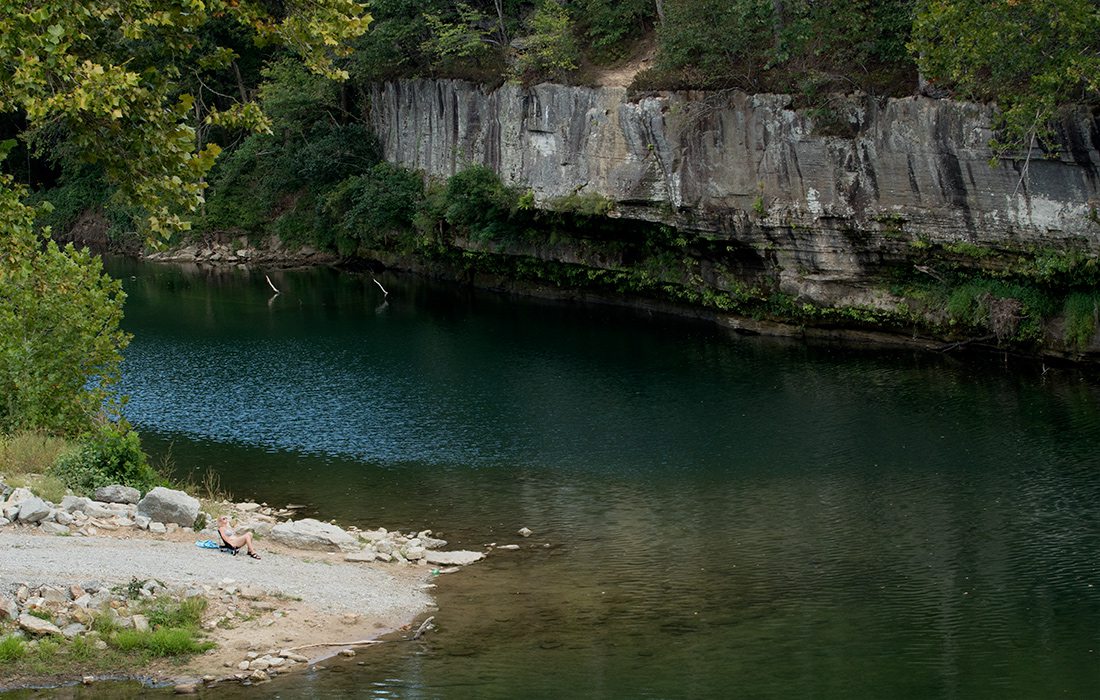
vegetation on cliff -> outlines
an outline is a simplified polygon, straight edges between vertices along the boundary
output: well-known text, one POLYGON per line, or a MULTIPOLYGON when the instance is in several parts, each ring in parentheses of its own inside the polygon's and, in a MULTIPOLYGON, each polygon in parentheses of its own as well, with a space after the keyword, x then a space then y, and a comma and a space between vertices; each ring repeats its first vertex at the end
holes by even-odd
MULTIPOLYGON (((187 235, 243 234, 257 241, 271 236, 353 257, 417 260, 418 264, 551 284, 630 294, 793 322, 924 328, 949 337, 966 333, 1029 345, 1042 342, 1050 319, 1065 317, 1064 341, 1082 347, 1095 323, 1093 274, 1054 281, 1032 277, 1046 251, 990 251, 998 263, 936 249, 905 251, 906 265, 942 254, 936 278, 887 271, 877 283, 907 301, 890 309, 822 309, 782 296, 773 279, 745 274, 744 261, 753 254, 663 225, 618 222, 611 202, 580 193, 537 211, 529 194, 505 187, 492 171, 473 166, 445 182, 425 182, 421 175, 385 163, 365 123, 368 82, 399 77, 463 77, 492 84, 507 80, 587 83, 624 62, 638 68, 631 90, 694 88, 784 92, 828 126, 836 92, 862 91, 878 96, 924 93, 996 101, 1002 108, 996 143, 1003 154, 1023 145, 1042 147, 1059 108, 1097 100, 1100 10, 1094 0, 1057 0, 1047 3, 964 0, 729 0, 466 0, 378 0, 371 5, 373 24, 351 0, 269 6, 168 0, 141 6, 102 0, 63 21, 52 22, 50 1, 5 11, 0 64, 9 79, 0 93, 4 133, 21 137, 4 165, 14 202, 55 204, 25 213, 62 232, 88 218, 116 233, 175 240, 187 235), (553 263, 555 246, 599 263, 553 263), (1014 285, 1024 285, 1048 301, 1033 303, 1014 285), (28 201, 14 183, 27 183, 35 192, 28 201)), ((109 383, 116 361, 107 356, 96 369, 109 383)), ((116 288, 101 305, 117 311, 122 299, 116 288)), ((50 254, 76 260, 76 251, 50 254)), ((121 347, 120 335, 105 346, 121 347)))

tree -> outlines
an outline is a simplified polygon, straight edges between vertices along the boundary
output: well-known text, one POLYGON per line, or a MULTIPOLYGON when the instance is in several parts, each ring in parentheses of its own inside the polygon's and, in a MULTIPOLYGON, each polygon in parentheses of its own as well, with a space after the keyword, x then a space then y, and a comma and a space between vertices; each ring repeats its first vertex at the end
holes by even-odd
POLYGON ((962 98, 995 101, 1001 109, 1000 133, 996 144, 1001 152, 1022 147, 1026 151, 1049 132, 1048 126, 1063 103, 1093 101, 1100 97, 1100 7, 1095 0, 925 0, 919 4, 910 45, 922 74, 935 83, 954 89, 962 98))
MULTIPOLYGON (((335 62, 346 53, 346 42, 364 32, 371 18, 355 0, 109 0, 29 0, 0 3, 0 116, 25 126, 17 136, 40 153, 58 141, 86 162, 97 164, 118 190, 119 200, 146 213, 141 226, 152 242, 188 226, 187 219, 203 201, 204 179, 220 149, 214 143, 197 144, 194 98, 177 87, 186 71, 194 67, 231 69, 236 56, 232 50, 202 40, 209 23, 230 20, 250 29, 260 42, 279 43, 294 51, 311 70, 334 79, 345 75, 335 62)), ((103 274, 98 258, 69 246, 62 248, 48 240, 49 230, 35 231, 35 209, 24 202, 26 191, 5 174, 0 179, 0 429, 39 428, 63 432, 77 431, 93 420, 118 372, 119 354, 128 339, 119 329, 123 296, 119 285, 103 274)), ((227 109, 206 113, 205 124, 267 130, 268 122, 255 104, 239 101, 227 109)))

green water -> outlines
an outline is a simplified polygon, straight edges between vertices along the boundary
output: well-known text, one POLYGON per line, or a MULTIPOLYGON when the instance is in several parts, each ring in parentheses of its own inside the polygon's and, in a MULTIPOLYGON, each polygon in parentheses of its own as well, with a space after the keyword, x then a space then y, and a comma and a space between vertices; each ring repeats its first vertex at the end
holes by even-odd
POLYGON ((388 303, 370 278, 321 270, 271 273, 282 293, 274 298, 261 273, 195 271, 113 262, 130 295, 125 326, 135 335, 124 368, 129 415, 157 454, 169 450, 181 473, 214 466, 235 494, 276 504, 305 503, 314 514, 361 526, 435 529, 460 548, 515 541, 524 547, 438 580, 438 629, 419 641, 390 644, 320 670, 247 691, 249 697, 817 697, 1093 697, 1100 682, 1100 387, 1091 373, 984 359, 960 362, 924 354, 844 351, 723 334, 707 326, 613 309, 534 302, 385 274, 388 303), (514 535, 521 525, 536 531, 529 541, 514 535))

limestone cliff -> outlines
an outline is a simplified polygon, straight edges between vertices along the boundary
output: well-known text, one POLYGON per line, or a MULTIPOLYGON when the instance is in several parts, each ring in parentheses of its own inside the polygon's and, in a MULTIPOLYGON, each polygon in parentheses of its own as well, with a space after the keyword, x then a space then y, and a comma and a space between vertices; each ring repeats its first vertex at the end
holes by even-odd
POLYGON ((1096 208, 1100 202, 1100 132, 1092 116, 1082 111, 1062 122, 1059 143, 1026 156, 991 164, 991 107, 918 97, 877 101, 869 97, 849 98, 823 128, 808 111, 796 111, 788 96, 681 92, 631 99, 624 88, 584 88, 548 84, 525 88, 509 84, 494 90, 455 80, 408 80, 373 86, 371 119, 388 160, 444 178, 475 162, 495 168, 506 182, 531 189, 540 205, 554 207, 555 200, 577 193, 596 193, 615 202, 614 216, 667 222, 711 237, 746 245, 759 252, 761 268, 777 272, 783 290, 829 304, 858 288, 879 263, 903 256, 914 241, 936 244, 964 242, 995 249, 1050 248, 1098 252, 1100 245, 1096 208))

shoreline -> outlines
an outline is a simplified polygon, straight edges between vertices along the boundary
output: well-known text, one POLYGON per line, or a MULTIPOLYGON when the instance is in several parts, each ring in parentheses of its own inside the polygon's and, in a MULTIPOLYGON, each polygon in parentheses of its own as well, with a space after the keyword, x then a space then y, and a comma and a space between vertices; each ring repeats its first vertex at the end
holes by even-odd
POLYGON ((913 350, 936 355, 960 357, 973 356, 1010 358, 1033 363, 1055 363, 1068 366, 1085 367, 1100 364, 1100 352, 1068 352, 1046 347, 1034 352, 991 344, 988 338, 952 339, 882 327, 855 328, 837 324, 809 325, 802 323, 746 316, 640 296, 616 295, 580 288, 563 288, 493 274, 456 270, 398 256, 346 259, 308 247, 296 251, 287 249, 278 242, 264 247, 251 247, 234 250, 235 246, 224 243, 214 243, 205 248, 190 245, 166 251, 136 254, 121 251, 116 254, 151 263, 193 267, 199 270, 232 269, 249 270, 268 266, 278 269, 295 269, 328 267, 357 274, 369 273, 376 268, 472 288, 548 301, 608 306, 703 323, 739 336, 759 336, 799 341, 809 345, 855 349, 913 350))
MULTIPOLYGON (((447 543, 426 532, 405 534, 342 527, 310 520, 280 520, 269 513, 281 512, 256 503, 216 503, 236 516, 239 531, 253 531, 260 560, 194 546, 216 532, 169 525, 162 533, 154 520, 142 527, 134 504, 114 504, 69 497, 40 520, 0 523, 0 625, 17 627, 35 649, 39 639, 84 638, 106 652, 107 648, 90 619, 107 614, 125 629, 148 627, 147 606, 153 601, 203 598, 201 637, 217 645, 180 663, 159 658, 135 671, 131 664, 90 674, 71 669, 51 674, 23 674, 0 680, 0 692, 86 683, 135 681, 149 687, 174 687, 183 694, 226 683, 257 684, 288 672, 305 669, 339 654, 355 656, 355 649, 384 642, 379 639, 413 629, 418 636, 431 626, 420 621, 437 609, 430 580, 483 558, 484 552, 442 552, 447 543), (304 536, 278 533, 297 529, 318 534, 312 543, 304 536), (46 617, 52 629, 36 629, 46 617), (93 519, 81 507, 98 513, 93 519), (73 511, 78 516, 64 526, 73 511)), ((17 488, 0 505, 8 512, 29 496, 17 488)))

